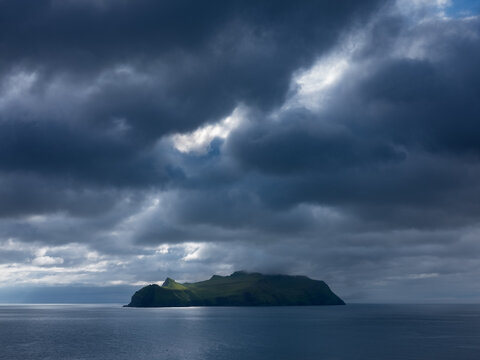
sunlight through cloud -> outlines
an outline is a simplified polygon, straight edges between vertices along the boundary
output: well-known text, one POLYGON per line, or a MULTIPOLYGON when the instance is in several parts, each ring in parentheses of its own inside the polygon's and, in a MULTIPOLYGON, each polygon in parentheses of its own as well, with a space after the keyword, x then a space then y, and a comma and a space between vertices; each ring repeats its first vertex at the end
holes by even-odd
POLYGON ((192 132, 183 134, 176 134, 172 136, 174 147, 179 151, 183 153, 189 153, 191 152, 199 154, 203 154, 207 152, 210 144, 215 138, 224 139, 228 137, 232 130, 236 128, 241 122, 245 111, 241 107, 237 107, 232 114, 219 122, 214 124, 204 126, 192 132))

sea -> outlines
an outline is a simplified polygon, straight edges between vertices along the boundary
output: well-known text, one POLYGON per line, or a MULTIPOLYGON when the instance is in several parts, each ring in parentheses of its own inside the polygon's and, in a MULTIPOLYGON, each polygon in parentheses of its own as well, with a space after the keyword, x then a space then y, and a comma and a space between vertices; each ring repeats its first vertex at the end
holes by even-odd
POLYGON ((180 308, 124 308, 119 305, 0 305, 0 360, 27 360, 32 359, 67 360, 71 359, 102 360, 184 359, 189 360, 213 359, 217 360, 253 360, 257 359, 316 360, 431 359, 480 360, 480 305, 377 305, 352 304, 345 306, 289 307, 202 307, 180 308))

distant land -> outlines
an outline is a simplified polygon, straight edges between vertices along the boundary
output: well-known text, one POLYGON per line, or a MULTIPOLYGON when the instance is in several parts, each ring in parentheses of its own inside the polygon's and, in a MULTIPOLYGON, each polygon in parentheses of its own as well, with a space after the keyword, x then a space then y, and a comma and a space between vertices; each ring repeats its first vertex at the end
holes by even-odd
POLYGON ((139 290, 132 296, 131 301, 126 307, 177 307, 200 306, 296 306, 319 305, 345 305, 344 301, 331 291, 325 282, 311 279, 305 276, 275 275, 265 275, 258 273, 250 273, 243 271, 238 271, 228 276, 213 275, 209 280, 193 283, 179 283, 168 277, 162 286, 154 284, 146 286, 139 290))

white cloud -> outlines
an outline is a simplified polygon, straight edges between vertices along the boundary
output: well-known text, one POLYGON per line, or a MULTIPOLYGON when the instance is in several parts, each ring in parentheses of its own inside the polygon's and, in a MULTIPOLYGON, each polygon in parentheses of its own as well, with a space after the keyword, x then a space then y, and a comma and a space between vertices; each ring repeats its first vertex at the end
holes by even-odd
POLYGON ((203 243, 186 243, 182 245, 186 254, 182 259, 182 260, 186 261, 199 260, 205 255, 205 251, 207 247, 207 244, 203 243))
POLYGON ((292 95, 286 102, 280 111, 284 111, 291 108, 300 107, 304 107, 312 111, 317 111, 325 106, 329 98, 330 91, 337 84, 341 82, 349 72, 354 71, 357 64, 353 61, 354 55, 366 45, 369 34, 375 22, 374 20, 361 29, 357 28, 346 34, 336 47, 331 52, 320 58, 316 62, 313 66, 307 69, 303 69, 295 74, 292 79, 291 87, 295 90, 292 95))
POLYGON ((423 279, 434 278, 440 276, 440 274, 438 273, 413 273, 415 274, 410 274, 398 276, 392 276, 385 278, 388 280, 418 280, 423 279))
POLYGON ((219 122, 201 127, 194 131, 189 133, 180 134, 174 134, 172 137, 173 144, 176 149, 183 153, 189 153, 191 152, 201 154, 206 153, 210 144, 215 138, 226 139, 234 128, 235 129, 241 122, 245 111, 242 107, 237 107, 232 113, 232 114, 219 122))
POLYGON ((404 13, 408 13, 416 11, 420 9, 429 9, 442 10, 449 6, 451 6, 452 2, 451 0, 397 0, 396 5, 397 8, 404 13))
POLYGON ((350 64, 348 55, 340 54, 335 54, 319 60, 313 67, 300 73, 294 78, 294 82, 298 90, 294 98, 287 105, 287 107, 293 104, 300 105, 312 110, 317 110, 323 105, 327 98, 327 90, 339 81, 349 68, 350 64))
POLYGON ((447 19, 446 10, 453 4, 452 0, 397 0, 395 4, 396 9, 402 14, 410 17, 415 18, 418 14, 420 17, 420 22, 428 21, 428 20, 433 18, 440 19, 447 19))
POLYGON ((0 87, 0 108, 8 104, 16 99, 20 98, 26 94, 34 85, 38 77, 35 72, 26 72, 22 71, 13 73, 6 77, 6 78, 0 87))
POLYGON ((32 264, 40 266, 57 265, 63 264, 64 263, 64 259, 60 257, 42 256, 38 257, 36 257, 32 262, 32 264))

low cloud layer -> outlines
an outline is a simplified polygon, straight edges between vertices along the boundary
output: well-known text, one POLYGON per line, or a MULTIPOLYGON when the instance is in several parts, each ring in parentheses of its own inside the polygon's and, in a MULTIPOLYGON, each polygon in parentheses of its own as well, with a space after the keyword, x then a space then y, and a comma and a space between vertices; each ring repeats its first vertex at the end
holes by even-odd
POLYGON ((403 1, 342 2, 333 6, 327 1, 224 2, 156 1, 40 1, 31 4, 20 1, 0 1, 0 137, 0 283, 3 299, 16 286, 35 289, 44 286, 84 287, 109 286, 108 294, 164 279, 167 275, 181 281, 193 281, 242 269, 272 273, 304 274, 327 281, 346 301, 475 301, 480 299, 480 289, 472 285, 480 273, 479 251, 480 105, 480 19, 472 7, 459 8, 457 2, 403 1))

